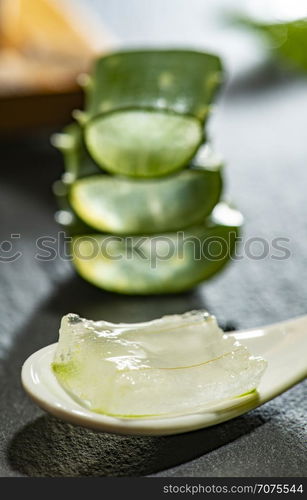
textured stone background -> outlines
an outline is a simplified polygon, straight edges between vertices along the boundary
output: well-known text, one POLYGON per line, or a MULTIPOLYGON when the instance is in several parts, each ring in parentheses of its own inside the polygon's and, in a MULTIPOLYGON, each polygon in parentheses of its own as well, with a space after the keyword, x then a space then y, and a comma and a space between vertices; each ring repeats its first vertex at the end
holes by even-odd
MULTIPOLYGON (((52 181, 58 178, 62 167, 60 155, 49 146, 47 133, 11 140, 1 139, 0 210, 0 240, 8 239, 11 233, 22 234, 14 246, 22 250, 24 256, 14 263, 0 263, 0 476, 157 475, 168 476, 299 476, 306 473, 306 383, 301 383, 277 399, 246 415, 212 428, 173 437, 130 437, 99 434, 61 422, 45 414, 31 403, 22 390, 19 381, 22 363, 32 352, 56 340, 60 316, 70 311, 94 318, 103 318, 113 321, 138 321, 166 314, 204 307, 217 316, 224 327, 251 327, 306 313, 307 279, 307 219, 306 215, 307 159, 307 78, 287 77, 268 64, 258 65, 245 71, 234 70, 233 60, 229 57, 230 79, 211 124, 211 131, 216 146, 227 160, 227 192, 243 212, 246 219, 244 238, 262 236, 270 242, 276 236, 289 238, 290 259, 283 261, 273 260, 270 256, 263 260, 243 259, 232 264, 221 276, 188 294, 152 298, 122 297, 96 290, 75 276, 68 263, 59 260, 43 263, 35 259, 34 241, 38 236, 47 235, 56 236, 59 229, 53 221, 55 206, 50 190, 52 181)), ((188 2, 194 10, 183 8, 183 2, 178 0, 175 18, 171 18, 169 9, 159 25, 157 16, 141 30, 140 41, 159 38, 166 40, 171 24, 176 41, 182 36, 182 44, 195 41, 206 48, 206 29, 201 40, 200 0, 188 2)), ((133 8, 145 9, 145 2, 129 1, 130 9, 120 16, 119 1, 105 2, 105 20, 127 41, 134 42, 138 18, 133 13, 133 8)))

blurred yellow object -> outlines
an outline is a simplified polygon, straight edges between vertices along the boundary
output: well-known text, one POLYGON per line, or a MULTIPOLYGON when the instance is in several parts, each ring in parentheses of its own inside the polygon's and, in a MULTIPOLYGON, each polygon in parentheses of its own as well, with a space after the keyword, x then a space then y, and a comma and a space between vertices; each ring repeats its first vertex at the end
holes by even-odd
POLYGON ((105 52, 113 42, 112 38, 90 10, 82 10, 75 0, 0 0, 0 129, 5 130, 42 124, 51 124, 64 123, 74 106, 80 104, 81 96, 76 80, 78 74, 88 70, 93 59, 98 54, 105 52), (53 97, 48 105, 44 106, 43 95, 53 97), (58 105, 54 95, 60 95, 60 100, 58 105), (28 117, 24 115, 27 109, 32 110, 28 117), (32 104, 27 100, 39 96, 32 104), (65 94, 69 97, 65 107, 65 94), (13 111, 14 117, 7 115, 13 111))
POLYGON ((93 27, 87 24, 88 19, 84 19, 75 9, 73 3, 66 0, 0 0, 0 13, 2 42, 4 46, 13 47, 29 55, 52 55, 88 57, 96 52, 102 37, 100 33, 96 40, 93 36, 93 27), (86 28, 85 33, 84 24, 86 28))
POLYGON ((51 58, 41 58, 28 57, 12 48, 6 48, 0 51, 0 96, 9 96, 22 94, 27 95, 39 92, 50 93, 54 93, 77 89, 76 77, 81 71, 85 71, 88 67, 90 59, 81 60, 76 58, 67 60, 65 64, 57 61, 51 58))

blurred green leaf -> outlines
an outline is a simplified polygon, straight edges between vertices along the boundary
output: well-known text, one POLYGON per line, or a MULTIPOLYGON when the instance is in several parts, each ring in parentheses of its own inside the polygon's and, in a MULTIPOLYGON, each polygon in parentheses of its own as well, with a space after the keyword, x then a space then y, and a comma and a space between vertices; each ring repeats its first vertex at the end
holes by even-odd
POLYGON ((239 17, 235 20, 239 25, 248 28, 266 39, 275 53, 284 61, 291 65, 295 68, 300 70, 307 71, 307 19, 300 19, 292 22, 266 23, 261 23, 246 17, 239 17))

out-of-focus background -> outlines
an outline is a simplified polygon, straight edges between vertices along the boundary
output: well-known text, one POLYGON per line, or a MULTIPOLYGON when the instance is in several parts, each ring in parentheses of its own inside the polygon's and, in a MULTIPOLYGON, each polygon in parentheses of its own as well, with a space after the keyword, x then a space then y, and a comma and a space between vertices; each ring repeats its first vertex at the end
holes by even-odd
POLYGON ((56 340, 60 317, 71 310, 85 316, 115 321, 137 321, 196 308, 206 308, 217 316, 222 326, 229 329, 255 326, 306 313, 307 221, 306 213, 307 157, 307 77, 302 73, 288 71, 276 65, 265 42, 231 23, 230 18, 235 12, 266 21, 289 20, 307 16, 307 6, 305 1, 249 0, 0 0, 0 164, 0 228, 0 383, 1 399, 0 426, 3 437, 0 444, 0 476, 41 475, 130 475, 149 474, 198 476, 257 476, 302 475, 306 464, 304 420, 306 385, 302 383, 281 397, 243 417, 211 429, 172 438, 130 438, 100 435, 62 423, 42 414, 25 396, 20 386, 19 375, 22 362, 34 351, 56 340), (61 155, 50 146, 49 134, 68 122, 71 110, 82 103, 82 94, 75 80, 79 72, 87 70, 96 54, 118 47, 133 47, 141 45, 194 47, 218 53, 223 58, 228 76, 209 126, 213 144, 226 160, 227 197, 234 200, 246 218, 241 255, 223 273, 189 293, 176 296, 150 297, 122 297, 95 289, 76 276, 69 262, 59 256, 47 262, 37 261, 34 241, 41 236, 55 238, 57 250, 61 248, 60 230, 54 220, 55 204, 50 187, 63 170, 61 155), (288 257, 283 259, 274 258, 272 245, 275 238, 282 238, 288 257), (267 242, 270 251, 263 258, 263 242, 267 242), (248 240, 252 256, 243 248, 248 240), (10 259, 19 251, 21 258, 10 259))
POLYGON ((230 76, 237 76, 262 63, 265 56, 265 44, 238 28, 230 19, 235 14, 246 15, 259 20, 271 22, 293 20, 307 15, 305 2, 301 0, 290 2, 286 0, 259 0, 255 2, 251 0, 205 0, 167 0, 147 0, 142 3, 138 0, 123 1, 83 0, 0 0, 0 94, 1 102, 0 129, 4 132, 37 125, 51 125, 68 120, 70 110, 82 102, 75 77, 81 72, 89 70, 94 57, 117 47, 156 46, 186 46, 217 52, 223 59, 230 76))

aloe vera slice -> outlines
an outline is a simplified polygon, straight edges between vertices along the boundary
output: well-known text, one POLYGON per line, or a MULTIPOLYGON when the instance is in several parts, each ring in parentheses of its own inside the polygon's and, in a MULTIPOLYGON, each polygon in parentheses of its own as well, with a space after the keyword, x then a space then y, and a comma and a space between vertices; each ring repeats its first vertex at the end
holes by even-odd
POLYGON ((222 402, 256 390, 266 366, 266 361, 259 357, 252 356, 246 348, 220 330, 214 318, 204 311, 194 311, 180 315, 167 316, 146 323, 130 324, 114 324, 103 321, 96 322, 84 319, 74 314, 69 314, 62 319, 59 341, 52 367, 59 382, 68 393, 83 406, 95 412, 122 417, 139 417, 184 414, 203 411, 222 402))
POLYGON ((70 192, 70 203, 77 216, 89 226, 99 231, 116 234, 150 234, 177 230, 201 222, 213 209, 219 200, 222 187, 222 179, 220 161, 212 159, 207 147, 190 168, 167 177, 143 180, 125 177, 100 175, 77 180, 72 186, 70 192))
POLYGON ((85 138, 88 149, 97 163, 110 172, 138 177, 151 177, 164 175, 172 172, 187 164, 203 141, 203 128, 201 122, 193 117, 176 114, 164 111, 159 112, 151 110, 144 111, 140 110, 124 110, 97 117, 89 123, 85 130, 85 138))
POLYGON ((204 139, 203 130, 205 120, 208 115, 215 93, 221 81, 221 63, 219 58, 213 55, 188 50, 148 50, 116 53, 99 59, 96 65, 91 83, 87 88, 87 99, 86 110, 82 117, 82 122, 85 128, 85 140, 90 153, 97 163, 111 172, 144 177, 164 175, 182 167, 191 159, 204 139))
POLYGON ((222 269, 229 260, 234 250, 242 219, 241 214, 222 202, 216 206, 207 222, 183 231, 168 233, 162 235, 125 237, 97 234, 77 236, 73 239, 72 246, 73 261, 77 271, 84 279, 101 288, 116 292, 130 294, 147 294, 179 292, 190 288, 200 282, 209 278, 222 269))

